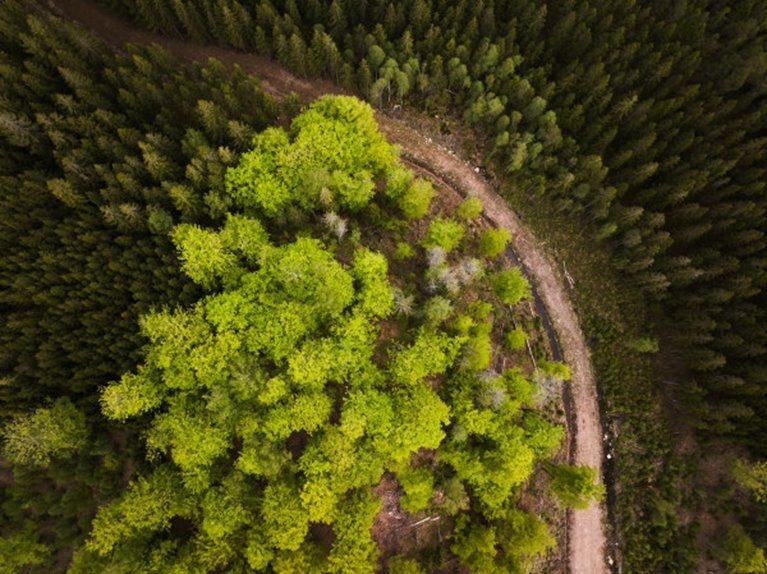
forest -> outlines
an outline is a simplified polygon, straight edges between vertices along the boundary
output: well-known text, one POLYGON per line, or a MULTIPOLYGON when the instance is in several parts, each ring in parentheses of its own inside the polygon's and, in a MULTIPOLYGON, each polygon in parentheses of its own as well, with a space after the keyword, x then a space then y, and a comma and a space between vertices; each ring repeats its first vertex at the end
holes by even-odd
POLYGON ((407 109, 454 119, 471 130, 476 143, 470 150, 533 229, 569 257, 584 332, 590 342, 605 426, 614 438, 616 459, 607 488, 611 526, 623 572, 695 572, 706 559, 732 574, 766 573, 767 519, 767 237, 767 3, 757 0, 668 2, 529 0, 364 0, 172 0, 100 1, 125 19, 165 36, 267 56, 305 80, 324 78, 364 100, 326 96, 312 102, 272 99, 253 76, 220 62, 183 63, 156 46, 132 46, 120 53, 33 1, 8 0, 0 14, 0 132, 3 223, 0 227, 0 416, 2 420, 0 570, 11 572, 525 572, 538 570, 557 537, 549 516, 524 502, 538 496, 552 508, 579 507, 604 495, 595 469, 564 464, 562 408, 545 390, 569 377, 566 365, 554 362, 524 304, 532 294, 525 278, 501 256, 513 236, 488 227, 477 200, 445 202, 434 184, 410 170, 377 129, 372 110, 407 109), (398 508, 410 517, 439 517, 438 529, 415 545, 385 544, 375 537, 386 492, 399 492, 398 508), (721 481, 702 480, 709 451, 725 452, 721 481))

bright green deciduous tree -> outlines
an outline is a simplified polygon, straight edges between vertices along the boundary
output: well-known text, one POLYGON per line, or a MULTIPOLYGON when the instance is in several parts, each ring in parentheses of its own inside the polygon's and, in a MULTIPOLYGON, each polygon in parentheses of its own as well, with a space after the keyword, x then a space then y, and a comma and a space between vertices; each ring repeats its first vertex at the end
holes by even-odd
POLYGON ((532 513, 514 508, 510 508, 498 526, 498 538, 507 560, 511 559, 523 571, 529 571, 534 559, 556 545, 556 540, 549 530, 545 522, 532 513))
POLYGON ((411 258, 415 253, 414 249, 410 244, 403 242, 398 242, 394 254, 394 259, 399 260, 403 260, 411 258))
POLYGON ((453 220, 440 218, 433 219, 430 224, 423 242, 424 247, 439 247, 448 252, 452 250, 459 245, 464 236, 465 230, 462 224, 453 220))
MULTIPOLYGON (((355 294, 352 276, 319 241, 307 238, 300 238, 276 251, 271 251, 264 261, 262 272, 255 278, 267 280, 270 284, 266 291, 274 302, 287 299, 306 305, 311 309, 313 317, 320 320, 324 320, 336 317, 351 304, 355 294)), ((253 287, 263 289, 265 285, 256 283, 253 287)))
POLYGON ((424 328, 420 330, 413 344, 406 348, 399 351, 392 360, 390 371, 394 380, 404 385, 414 385, 422 381, 425 377, 443 373, 453 363, 464 338, 452 337, 444 333, 424 328))
POLYGON ((213 231, 202 229, 197 226, 189 224, 183 224, 176 227, 173 232, 173 240, 179 249, 182 262, 182 269, 192 280, 204 287, 209 288, 215 286, 217 282, 235 272, 237 268, 237 259, 234 254, 227 250, 219 234, 213 231))
POLYGON ((544 360, 539 360, 538 365, 539 369, 545 374, 558 380, 563 381, 569 380, 571 377, 571 372, 569 367, 565 362, 544 360))
POLYGON ((536 454, 539 458, 549 457, 555 454, 562 443, 564 436, 564 431, 561 426, 555 425, 541 417, 536 411, 529 411, 525 413, 522 423, 526 433, 527 440, 527 444, 536 454))
POLYGON ((122 376, 119 382, 105 387, 100 399, 102 410, 107 417, 117 420, 124 420, 147 411, 160 405, 165 395, 165 389, 157 375, 153 376, 151 369, 139 368, 138 373, 127 373, 122 376))
POLYGON ((236 473, 221 485, 210 489, 206 492, 201 506, 203 515, 201 530, 206 536, 214 540, 221 540, 237 531, 242 527, 252 523, 254 517, 252 511, 247 508, 249 502, 253 504, 253 500, 247 500, 242 474, 236 473))
POLYGON ((491 445, 486 444, 480 447, 472 447, 453 442, 445 446, 439 458, 452 466, 461 480, 472 487, 486 515, 496 518, 502 511, 503 506, 512 494, 512 488, 525 482, 532 475, 535 452, 527 445, 524 435, 518 427, 513 427, 503 436, 497 436, 491 445))
POLYGON ((388 572, 391 574, 426 574, 426 570, 415 560, 406 558, 398 555, 399 556, 394 556, 389 559, 387 565, 388 572))
POLYGON ((431 182, 418 178, 411 182, 397 200, 398 205, 407 219, 412 220, 419 219, 427 214, 432 200, 435 195, 431 182))
POLYGON ((298 572, 327 572, 328 568, 327 559, 325 553, 321 547, 314 543, 306 540, 300 547, 294 550, 281 550, 274 553, 271 563, 272 571, 276 574, 292 574, 298 572))
POLYGON ((386 187, 384 192, 386 196, 395 201, 399 200, 406 192, 411 183, 415 180, 413 172, 400 163, 394 163, 388 167, 386 174, 386 187))
POLYGON ((524 349, 526 340, 527 340, 527 335, 521 327, 517 327, 508 331, 505 335, 505 341, 510 350, 519 350, 524 349))
POLYGON ((182 470, 186 486, 191 490, 198 492, 208 487, 207 471, 217 458, 225 454, 229 445, 230 433, 212 414, 206 410, 203 402, 184 397, 177 397, 172 400, 168 410, 156 416, 147 434, 147 447, 156 453, 170 452, 172 460, 182 470))
POLYGON ((467 369, 475 371, 480 371, 485 369, 489 366, 491 359, 492 342, 489 333, 478 333, 469 338, 464 348, 462 366, 467 369))
POLYGON ((21 574, 27 571, 27 568, 44 563, 48 549, 37 541, 37 535, 35 531, 34 524, 30 522, 26 524, 25 528, 21 531, 0 537, 0 571, 9 574, 21 574))
POLYGON ((260 524, 256 524, 248 532, 243 553, 248 564, 252 568, 257 571, 263 570, 267 567, 274 557, 275 553, 273 548, 267 539, 260 524))
POLYGON ((357 290, 357 298, 364 312, 375 318, 384 318, 391 312, 393 304, 393 292, 387 276, 388 268, 388 262, 383 255, 362 247, 355 254, 352 273, 356 280, 360 282, 360 286, 357 290))
POLYGON ((465 516, 461 516, 457 522, 454 537, 454 541, 450 548, 451 550, 471 572, 479 572, 491 574, 501 573, 495 562, 495 558, 498 552, 496 545, 496 533, 493 527, 469 522, 465 516))
POLYGON ((348 498, 339 505, 338 516, 334 528, 336 536, 336 541, 328 557, 330 572, 340 574, 374 573, 376 567, 376 562, 379 550, 377 545, 371 537, 370 532, 375 515, 381 510, 381 500, 372 496, 367 489, 351 493, 348 498))
POLYGON ((87 434, 85 417, 66 397, 56 400, 51 406, 38 408, 32 414, 18 416, 8 423, 4 431, 3 454, 13 464, 48 466, 54 458, 73 455, 85 446, 87 434))
POLYGON ((269 246, 269 237, 261 222, 256 219, 237 214, 228 214, 225 224, 220 233, 220 237, 224 246, 231 251, 245 258, 246 262, 252 265, 261 263, 265 246, 269 246))
POLYGON ((495 293, 504 304, 513 305, 524 299, 531 297, 530 285, 517 267, 496 273, 490 277, 491 284, 495 293))
POLYGON ((400 504, 403 509, 409 512, 414 513, 423 510, 427 508, 432 498, 434 490, 434 478, 432 472, 427 468, 413 468, 408 465, 404 465, 396 470, 396 474, 399 481, 405 491, 405 495, 400 498, 400 504))
POLYGON ((273 217, 284 211, 292 202, 291 191, 284 179, 276 173, 284 154, 290 145, 287 133, 278 128, 269 128, 254 137, 252 150, 243 155, 237 167, 228 169, 226 175, 226 191, 234 199, 235 203, 247 209, 261 211, 265 215, 273 217))
POLYGON ((293 120, 289 134, 278 128, 269 129, 254 137, 254 148, 243 155, 239 164, 226 172, 226 190, 233 200, 248 213, 258 213, 271 218, 281 216, 291 206, 310 212, 320 205, 355 211, 366 206, 374 194, 374 181, 389 171, 396 158, 396 153, 379 132, 370 106, 354 98, 341 96, 328 96, 320 98, 293 120))
POLYGON ((439 447, 445 435, 443 428, 449 421, 450 409, 428 385, 418 385, 395 393, 394 400, 395 424, 398 430, 392 435, 389 445, 391 459, 397 463, 402 463, 410 459, 411 454, 421 448, 430 448, 435 449, 439 447))
POLYGON ((190 518, 192 514, 192 499, 185 491, 179 474, 168 466, 160 466, 145 478, 140 478, 130 486, 120 499, 100 509, 94 520, 90 537, 87 543, 88 549, 102 555, 109 554, 117 544, 122 544, 130 537, 155 532, 167 527, 173 517, 177 516, 190 518))
POLYGON ((277 481, 270 484, 266 487, 261 505, 261 516, 263 520, 263 532, 269 542, 278 549, 295 550, 299 548, 308 532, 309 522, 309 515, 301 503, 300 493, 294 485, 285 481, 277 481))
POLYGON ((444 297, 440 296, 436 296, 430 298, 423 307, 423 314, 426 324, 431 327, 435 328, 445 321, 450 318, 453 312, 453 307, 450 301, 444 297))

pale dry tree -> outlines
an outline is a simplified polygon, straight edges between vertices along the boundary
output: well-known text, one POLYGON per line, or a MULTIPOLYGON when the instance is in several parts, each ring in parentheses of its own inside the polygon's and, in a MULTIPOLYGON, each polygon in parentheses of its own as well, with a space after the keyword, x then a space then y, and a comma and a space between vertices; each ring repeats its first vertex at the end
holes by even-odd
POLYGON ((426 253, 428 266, 431 270, 439 267, 446 263, 446 253, 444 249, 438 246, 434 246, 429 248, 428 248, 426 253))
POLYGON ((492 410, 497 411, 508 397, 507 391, 504 387, 502 379, 498 373, 492 369, 487 369, 478 376, 482 384, 477 399, 480 405, 491 408, 492 410))
POLYGON ((319 200, 322 205, 327 206, 332 205, 333 201, 333 194, 327 187, 323 186, 320 190, 319 195, 319 200))
POLYGON ((406 294, 398 288, 393 288, 393 302, 395 313, 405 316, 411 316, 414 312, 414 302, 415 304, 414 296, 406 294))
POLYGON ((535 373, 533 379, 536 385, 535 401, 541 406, 545 405, 554 399, 560 397, 562 393, 563 379, 557 377, 538 369, 535 373))
POLYGON ((347 220, 341 217, 334 212, 331 211, 324 214, 322 218, 323 223, 338 239, 342 239, 345 235, 347 231, 347 220))
POLYGON ((445 266, 438 271, 436 278, 437 282, 449 293, 454 295, 460 291, 461 281, 459 276, 455 269, 445 266))
POLYGON ((480 379, 484 382, 492 381, 497 379, 501 375, 497 371, 491 368, 487 368, 478 375, 480 379))
POLYGON ((453 269, 455 276, 462 285, 469 285, 483 274, 484 270, 480 261, 475 258, 467 258, 458 263, 453 269))

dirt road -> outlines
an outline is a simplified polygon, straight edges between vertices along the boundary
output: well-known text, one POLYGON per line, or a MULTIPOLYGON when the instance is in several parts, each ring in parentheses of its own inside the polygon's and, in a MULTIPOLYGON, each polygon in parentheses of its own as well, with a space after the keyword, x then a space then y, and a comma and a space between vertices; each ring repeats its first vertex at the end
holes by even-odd
MULTIPOLYGON (((602 458, 601 426, 596 394, 596 385, 587 347, 576 315, 562 283, 544 252, 504 199, 465 162, 449 151, 435 145, 420 133, 402 122, 378 113, 381 129, 391 141, 401 146, 405 155, 439 175, 461 193, 481 198, 485 206, 485 213, 495 224, 511 230, 515 250, 534 282, 547 309, 557 333, 564 357, 571 369, 572 413, 574 440, 573 462, 601 468, 602 458)), ((212 57, 228 64, 237 64, 260 79, 263 88, 278 98, 294 91, 308 101, 324 93, 344 93, 339 87, 327 81, 308 81, 297 78, 269 59, 222 48, 168 38, 136 29, 107 12, 103 7, 84 0, 48 0, 53 11, 92 30, 118 48, 127 43, 156 43, 182 59, 204 61, 212 57)), ((568 537, 570 574, 603 574, 607 572, 605 561, 604 511, 599 505, 592 504, 587 510, 571 511, 568 537)))
MULTIPOLYGON (((571 368, 572 418, 575 428, 569 429, 574 435, 574 449, 572 462, 600 468, 602 461, 601 425, 596 393, 596 383, 588 351, 580 325, 564 286, 557 276, 551 263, 530 232, 524 226, 506 201, 479 175, 470 166, 453 155, 436 147, 405 125, 390 120, 381 122, 381 128, 389 140, 401 145, 405 154, 419 163, 425 164, 464 195, 474 195, 482 199, 485 207, 485 215, 496 224, 511 231, 514 249, 533 280, 544 303, 557 334, 564 358, 571 368)), ((568 537, 570 574, 600 574, 608 572, 605 562, 604 510, 600 505, 592 503, 588 509, 571 511, 568 537)))

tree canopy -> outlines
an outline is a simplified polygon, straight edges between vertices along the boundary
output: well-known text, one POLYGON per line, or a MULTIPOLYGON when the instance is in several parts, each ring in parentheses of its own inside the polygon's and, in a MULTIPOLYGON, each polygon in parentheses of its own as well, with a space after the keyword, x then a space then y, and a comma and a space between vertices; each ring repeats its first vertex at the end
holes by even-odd
MULTIPOLYGON (((141 333, 147 341, 142 363, 102 389, 99 406, 109 421, 141 427, 150 466, 96 513, 88 540, 77 550, 71 571, 119 567, 130 556, 162 561, 171 569, 207 572, 224 567, 274 571, 373 572, 379 551, 370 529, 382 503, 370 491, 390 471, 401 486, 400 508, 409 513, 443 512, 435 494, 442 476, 451 476, 451 502, 445 501, 446 516, 467 505, 503 530, 519 489, 534 472, 535 461, 553 455, 562 438, 561 427, 519 410, 532 399, 531 384, 516 370, 492 378, 480 373, 491 361, 489 330, 478 327, 468 334, 452 329, 450 321, 459 310, 487 316, 493 305, 472 303, 453 291, 429 299, 426 312, 383 348, 384 330, 396 307, 389 258, 357 237, 328 234, 322 213, 344 213, 353 222, 372 209, 389 209, 398 218, 401 206, 389 204, 387 177, 406 181, 394 151, 378 133, 370 107, 350 97, 322 97, 294 119, 289 131, 271 127, 255 136, 252 149, 226 172, 223 202, 232 208, 217 226, 180 222, 169 231, 183 271, 204 293, 194 303, 155 309, 140 318, 141 333), (473 337, 484 342, 482 364, 465 362, 473 337), (298 210, 306 222, 300 230, 282 216, 285 210, 298 210), (317 523, 332 529, 332 543, 315 537, 317 523), (418 455, 430 452, 430 462, 417 462, 418 455)), ((420 258, 436 247, 444 250, 442 266, 449 269, 465 230, 457 221, 437 215, 425 228, 420 258)), ((516 563, 521 555, 498 540, 499 562, 516 563)), ((13 436, 23 437, 25 418, 13 436)), ((544 551, 549 544, 540 544, 529 553, 544 551)), ((54 439, 45 452, 57 453, 54 439)))
MULTIPOLYGON (((304 109, 295 94, 275 103, 249 74, 216 61, 184 65, 157 47, 130 47, 120 55, 32 1, 8 0, 0 16, 0 75, 4 87, 0 124, 2 204, 0 414, 3 423, 0 522, 0 570, 37 573, 371 572, 390 558, 391 571, 426 572, 456 558, 466 568, 518 571, 551 545, 547 526, 521 507, 520 492, 562 441, 560 414, 538 413, 528 358, 509 353, 499 338, 522 311, 513 307, 529 290, 498 254, 509 237, 498 229, 479 237, 481 204, 469 199, 457 209, 438 199, 439 184, 414 176, 379 132, 371 106, 349 96, 319 98, 304 109), (440 526, 443 537, 413 551, 387 547, 382 538, 382 507, 393 504, 407 520, 440 526)), ((256 45, 303 75, 326 73, 341 81, 358 80, 379 104, 423 89, 431 71, 416 56, 415 38, 430 28, 429 3, 417 2, 411 15, 414 28, 401 44, 413 57, 403 64, 392 57, 385 35, 356 38, 365 63, 353 68, 333 37, 360 15, 334 1, 327 26, 304 26, 309 11, 322 12, 317 2, 244 7, 235 1, 203 5, 185 1, 140 3, 139 11, 159 28, 173 28, 206 43, 225 35, 241 50, 256 45)), ((446 87, 479 89, 466 65, 447 61, 446 87)), ((472 111, 488 127, 505 103, 494 95, 472 111)), ((489 69, 501 62, 498 48, 488 48, 482 65, 489 69)), ((393 5, 384 21, 392 30, 405 20, 393 5)), ((549 355, 545 344, 533 348, 539 360, 549 355)), ((504 61, 498 73, 511 74, 513 61, 504 61)), ((544 113, 538 100, 524 115, 544 113)))

